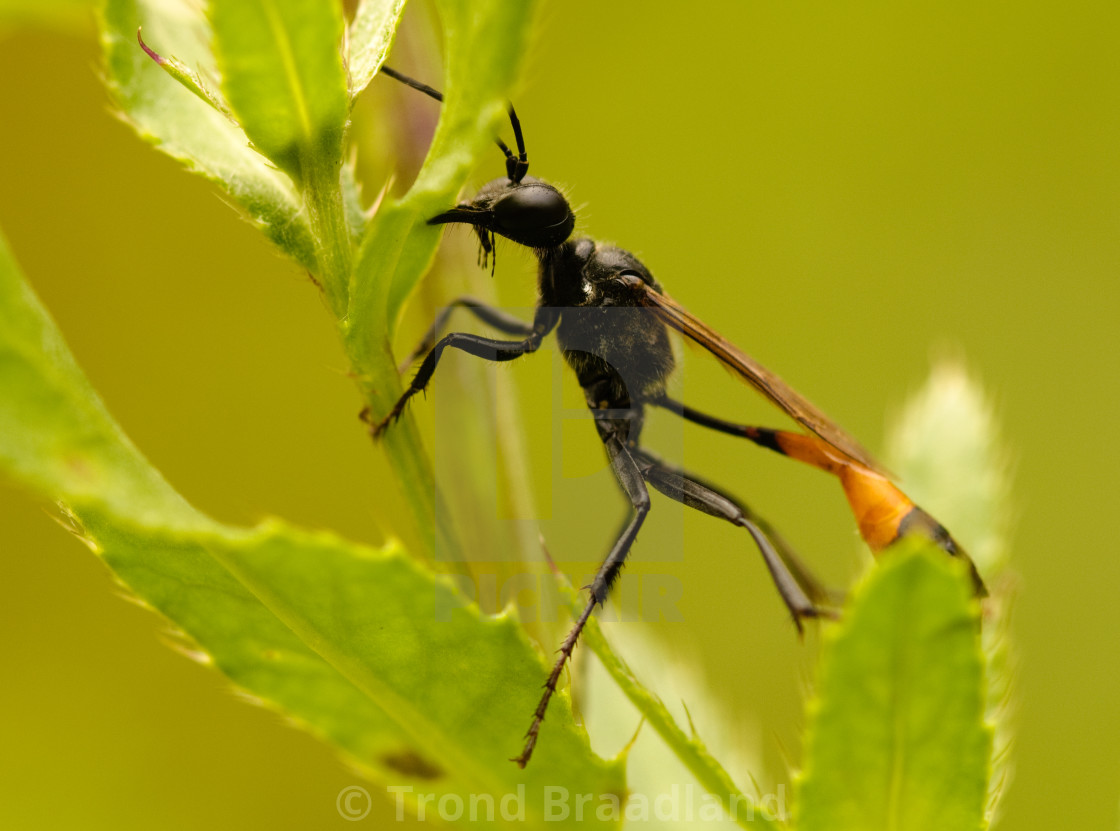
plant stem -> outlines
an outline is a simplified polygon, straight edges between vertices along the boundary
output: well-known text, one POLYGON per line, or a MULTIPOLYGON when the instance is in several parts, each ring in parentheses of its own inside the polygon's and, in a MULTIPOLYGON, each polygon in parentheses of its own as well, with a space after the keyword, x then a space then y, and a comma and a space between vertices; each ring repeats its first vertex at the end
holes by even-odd
POLYGON ((301 164, 303 179, 301 186, 305 206, 315 243, 318 272, 317 277, 336 321, 345 318, 348 306, 348 290, 353 261, 352 240, 345 213, 340 180, 342 156, 309 150, 302 153, 301 164))
MULTIPOLYGON (((301 160, 303 197, 316 247, 317 277, 332 312, 339 323, 350 362, 371 412, 377 414, 386 413, 402 392, 388 338, 389 329, 383 313, 370 315, 351 308, 350 286, 354 263, 352 238, 346 218, 340 179, 341 165, 338 155, 307 151, 301 160), (357 320, 351 320, 351 312, 356 312, 357 320)), ((448 525, 445 511, 440 510, 431 468, 414 423, 406 417, 383 437, 386 453, 411 510, 415 533, 410 536, 410 549, 427 561, 461 562, 460 550, 448 525)))
MULTIPOLYGON (((374 419, 382 418, 404 393, 391 348, 391 336, 395 322, 389 319, 387 297, 399 269, 406 268, 420 274, 431 260, 436 239, 434 234, 418 237, 410 233, 417 224, 417 212, 395 203, 383 204, 368 227, 356 260, 349 295, 349 312, 341 321, 343 343, 363 396, 374 419)), ((414 422, 407 413, 380 438, 411 512, 418 546, 414 552, 428 561, 446 564, 452 571, 467 573, 461 548, 450 522, 450 517, 439 501, 431 465, 414 422)))

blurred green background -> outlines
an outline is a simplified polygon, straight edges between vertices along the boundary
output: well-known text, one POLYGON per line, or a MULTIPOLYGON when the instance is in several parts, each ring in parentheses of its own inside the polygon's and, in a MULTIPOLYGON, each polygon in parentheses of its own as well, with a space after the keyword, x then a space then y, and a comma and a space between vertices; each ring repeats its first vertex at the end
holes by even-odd
MULTIPOLYGON (((1015 462, 1013 563, 1022 583, 1012 623, 1019 657, 1014 776, 1004 799, 1002 828, 1116 828, 1120 781, 1120 675, 1118 671, 1120 560, 1107 547, 1118 499, 1120 375, 1120 8, 1115 3, 699 4, 687 15, 677 3, 548 1, 517 99, 535 173, 566 188, 586 233, 633 249, 676 298, 795 385, 872 448, 880 447, 886 418, 925 377, 933 354, 960 354, 993 393, 1015 462)), ((356 418, 359 403, 324 309, 308 278, 283 261, 202 182, 146 146, 111 116, 101 85, 91 12, 81 4, 0 3, 0 228, 85 369, 133 440, 189 500, 223 520, 248 524, 270 513, 374 543, 404 509, 356 418)), ((160 619, 122 600, 105 568, 52 521, 50 507, 0 483, 0 645, 5 665, 0 692, 0 826, 10 828, 299 828, 344 825, 333 804, 340 789, 359 781, 325 749, 269 712, 241 703, 222 680, 164 647, 160 619)), ((637 624, 664 635, 666 650, 689 655, 755 736, 764 793, 799 756, 797 738, 813 643, 799 644, 753 551, 734 530, 658 502, 627 575, 671 575, 682 584, 681 623, 637 624)), ((649 443, 731 488, 782 528, 828 580, 843 585, 861 568, 849 516, 832 482, 724 439, 659 418, 649 427, 649 443)), ((549 419, 528 430, 528 465, 550 549, 559 560, 593 563, 622 515, 590 426, 563 427, 563 466, 553 455, 549 419)), ((730 417, 779 424, 776 414, 699 357, 689 354, 678 390, 695 404, 730 417)), ((510 307, 533 303, 531 263, 506 246, 493 288, 510 307)), ((462 278, 426 284, 405 328, 410 338, 436 305, 461 290, 462 278)), ((549 386, 545 360, 502 369, 501 377, 521 384, 523 408, 549 386)), ((469 240, 461 233, 446 245, 453 263, 470 263, 469 240)), ((475 186, 502 172, 496 152, 477 173, 475 186)), ((390 127, 363 123, 355 135, 374 142, 390 127)))

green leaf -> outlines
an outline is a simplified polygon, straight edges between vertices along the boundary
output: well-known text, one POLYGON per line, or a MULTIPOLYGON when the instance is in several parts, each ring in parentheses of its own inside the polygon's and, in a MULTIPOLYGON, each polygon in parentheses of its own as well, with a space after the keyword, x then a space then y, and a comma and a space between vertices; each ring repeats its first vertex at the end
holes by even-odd
POLYGON ((0 234, 0 445, 0 467, 39 491, 52 495, 65 495, 73 502, 100 502, 109 510, 131 513, 141 520, 156 516, 175 528, 198 527, 192 510, 143 459, 108 414, 74 360, 59 333, 21 276, 4 240, 0 234))
POLYGON ((210 15, 214 29, 214 46, 222 76, 222 88, 236 116, 255 148, 292 177, 303 197, 315 247, 315 272, 336 319, 345 316, 352 259, 352 238, 341 185, 343 138, 349 115, 349 99, 341 52, 344 27, 340 3, 317 0, 230 0, 212 3, 210 15))
MULTIPOLYGON (((252 148, 243 130, 189 89, 176 83, 139 46, 136 33, 142 24, 146 42, 154 51, 184 67, 194 66, 200 79, 217 77, 216 63, 209 50, 210 30, 205 18, 189 0, 106 0, 101 15, 101 31, 106 85, 123 118, 146 140, 182 163, 190 170, 216 183, 279 248, 307 270, 316 270, 317 261, 308 221, 301 198, 292 181, 252 148)), ((159 200, 159 194, 138 193, 136 199, 159 200)))
POLYGON ((984 723, 984 683, 978 612, 962 563, 910 540, 892 549, 857 591, 841 623, 828 635, 819 676, 817 698, 811 703, 803 772, 795 808, 798 831, 867 831, 880 828, 895 831, 975 831, 986 826, 984 810, 989 773, 990 730, 984 723))
POLYGON ((298 181, 304 180, 309 156, 340 160, 343 134, 349 113, 346 78, 340 51, 344 27, 340 3, 317 0, 245 0, 217 2, 211 5, 210 17, 214 28, 215 49, 222 74, 222 88, 244 130, 257 149, 298 181))
POLYGON ((887 464, 901 476, 911 494, 940 518, 966 548, 984 578, 990 593, 983 605, 983 649, 987 663, 986 721, 993 726, 991 782, 989 788, 989 814, 996 815, 1003 789, 1011 777, 1013 730, 1015 652, 1010 630, 1010 620, 1017 580, 1005 573, 1009 562, 1010 466, 993 407, 978 382, 958 360, 941 360, 935 364, 927 381, 907 402, 888 437, 887 464))
POLYGON ((220 113, 236 123, 227 103, 218 92, 212 89, 206 80, 197 72, 174 56, 163 56, 153 50, 143 41, 142 32, 137 31, 137 41, 146 54, 172 78, 220 113))
POLYGON ((64 502, 74 529, 136 595, 181 628, 193 649, 250 694, 338 748, 376 783, 415 787, 415 793, 507 796, 524 784, 525 823, 544 828, 546 785, 567 788, 571 794, 623 793, 621 761, 603 762, 589 751, 586 734, 574 723, 567 700, 556 701, 531 769, 522 772, 508 758, 519 750, 523 720, 534 708, 546 667, 516 622, 506 615, 484 617, 449 585, 395 547, 376 550, 321 533, 307 533, 273 521, 251 530, 217 524, 185 502, 129 443, 79 369, 49 317, 20 276, 4 241, 0 241, 0 468, 46 497, 64 502))
MULTIPOLYGON (((475 163, 492 144, 506 118, 506 102, 520 63, 520 51, 534 16, 536 3, 503 4, 495 1, 470 3, 463 0, 444 0, 439 5, 447 46, 447 73, 440 121, 424 164, 411 190, 401 199, 385 203, 374 218, 359 253, 352 284, 351 321, 375 319, 374 330, 391 339, 402 306, 430 263, 439 239, 439 230, 426 225, 428 218, 454 204, 457 193, 475 163)), ((499 151, 490 149, 495 165, 501 170, 499 151)))
POLYGON ((370 82, 380 69, 391 44, 406 0, 362 0, 349 29, 348 45, 349 55, 350 95, 355 98, 370 82))
MULTIPOLYGON (((490 148, 505 115, 505 102, 518 70, 537 5, 533 2, 508 3, 496 0, 440 0, 439 7, 447 49, 447 81, 439 125, 421 172, 410 191, 400 200, 385 200, 369 223, 356 256, 349 291, 349 311, 342 323, 345 348, 374 419, 385 415, 403 392, 391 346, 401 308, 431 263, 440 239, 439 230, 427 225, 427 219, 457 202, 457 193, 478 158, 488 151, 500 163, 499 151, 490 148)), ((444 562, 457 563, 463 559, 453 531, 444 525, 446 512, 435 510, 433 477, 412 418, 407 414, 381 441, 413 511, 416 526, 434 537, 431 544, 444 562)))

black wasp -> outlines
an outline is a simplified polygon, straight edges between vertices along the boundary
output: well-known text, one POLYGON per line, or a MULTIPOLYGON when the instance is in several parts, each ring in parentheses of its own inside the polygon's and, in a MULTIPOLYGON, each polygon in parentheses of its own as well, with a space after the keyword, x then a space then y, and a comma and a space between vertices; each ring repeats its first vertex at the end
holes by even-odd
MULTIPOLYGON (((527 175, 528 161, 521 126, 511 105, 509 115, 518 151, 516 155, 498 138, 497 143, 506 157, 506 175, 487 184, 472 198, 430 219, 429 224, 470 224, 480 241, 483 266, 494 253, 495 234, 532 249, 539 262, 539 303, 531 324, 469 298, 456 299, 442 314, 412 357, 425 356, 412 382, 390 412, 370 429, 375 438, 399 417, 409 399, 426 388, 445 349, 454 348, 489 361, 508 361, 534 352, 554 329, 565 359, 578 378, 614 475, 634 512, 590 584, 587 604, 562 644, 527 733, 524 749, 514 760, 523 768, 531 757, 549 701, 580 634, 595 607, 606 600, 650 508, 649 486, 678 502, 741 527, 752 537, 799 631, 803 620, 830 613, 827 594, 777 533, 739 501, 688 472, 665 463, 639 445, 646 407, 661 407, 695 423, 748 440, 836 475, 842 484, 865 541, 876 553, 907 533, 924 535, 953 556, 968 558, 944 528, 891 483, 871 455, 801 395, 672 300, 642 263, 628 251, 585 238, 572 238, 576 216, 564 196, 552 185, 527 175), (699 412, 666 395, 666 384, 675 364, 669 337, 670 328, 698 344, 808 430, 808 434, 736 424, 699 412), (452 308, 465 307, 486 324, 517 339, 503 340, 454 331, 436 340, 452 308)), ((440 92, 383 66, 381 72, 440 101, 440 92)), ((971 574, 978 594, 985 591, 974 567, 971 574)))

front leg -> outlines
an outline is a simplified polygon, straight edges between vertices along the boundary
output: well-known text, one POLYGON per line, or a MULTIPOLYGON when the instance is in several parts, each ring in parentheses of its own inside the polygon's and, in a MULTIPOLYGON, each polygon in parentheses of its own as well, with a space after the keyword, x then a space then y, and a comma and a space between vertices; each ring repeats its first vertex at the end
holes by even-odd
POLYGON ((445 349, 449 347, 459 349, 477 357, 492 361, 503 362, 537 351, 544 337, 558 324, 560 312, 555 308, 539 307, 536 313, 531 331, 524 339, 517 341, 504 341, 461 332, 451 333, 439 340, 427 355, 407 389, 391 410, 382 420, 371 427, 371 434, 376 440, 386 428, 401 415, 409 399, 426 388, 445 349))
POLYGON ((446 325, 451 314, 457 308, 465 308, 481 320, 506 334, 527 337, 533 333, 533 325, 469 296, 463 296, 452 301, 441 311, 421 341, 400 367, 401 374, 419 358, 433 348, 440 333, 446 325))

